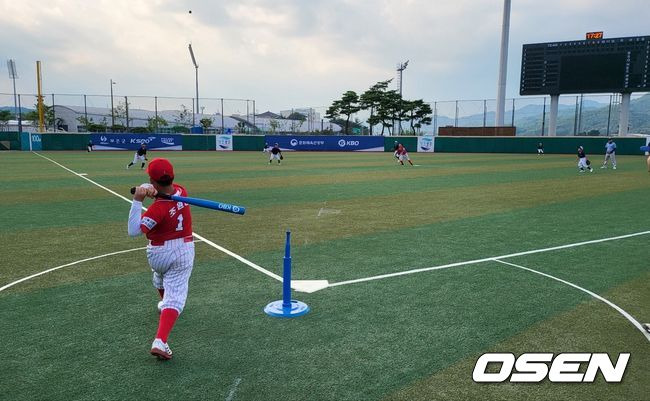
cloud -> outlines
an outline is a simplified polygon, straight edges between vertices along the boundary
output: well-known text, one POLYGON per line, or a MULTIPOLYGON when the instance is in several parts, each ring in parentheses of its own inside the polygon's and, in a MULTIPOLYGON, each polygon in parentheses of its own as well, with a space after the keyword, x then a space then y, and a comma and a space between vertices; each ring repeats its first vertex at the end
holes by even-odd
MULTIPOLYGON (((502 10, 501 1, 485 0, 427 1, 421 0, 277 0, 272 2, 264 0, 215 1, 211 0, 108 0, 86 1, 76 0, 22 1, 0 0, 0 24, 11 34, 0 37, 0 48, 5 49, 7 58, 16 58, 21 78, 18 83, 21 92, 35 92, 34 60, 42 60, 44 65, 44 91, 49 92, 89 93, 108 94, 110 78, 117 81, 116 92, 122 94, 192 97, 194 90, 194 73, 186 45, 192 43, 198 60, 201 97, 257 99, 258 109, 278 109, 307 106, 326 106, 346 90, 363 91, 377 81, 394 77, 396 64, 407 59, 411 60, 404 76, 405 97, 426 99, 489 98, 495 96, 502 10)), ((577 39, 589 30, 604 30, 607 37, 648 34, 647 25, 650 15, 646 0, 548 0, 544 1, 516 0, 512 6, 508 84, 508 96, 517 95, 520 56, 522 43, 577 39)), ((0 92, 10 91, 10 82, 0 79, 0 92)))

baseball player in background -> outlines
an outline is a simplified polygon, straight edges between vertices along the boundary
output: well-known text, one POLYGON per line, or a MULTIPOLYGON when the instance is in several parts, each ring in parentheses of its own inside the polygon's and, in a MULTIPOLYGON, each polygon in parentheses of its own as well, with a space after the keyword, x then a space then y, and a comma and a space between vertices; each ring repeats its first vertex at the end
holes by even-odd
POLYGON ((277 142, 276 142, 270 152, 269 163, 270 165, 274 159, 277 160, 278 164, 280 164, 282 159, 283 159, 282 153, 277 142))
POLYGON ((398 156, 399 161, 401 165, 404 165, 404 160, 408 160, 409 164, 413 166, 413 164, 409 156, 408 155, 406 148, 401 144, 400 143, 396 152, 398 156))
POLYGON ((147 161, 146 154, 147 150, 145 145, 144 142, 134 155, 134 159, 131 163, 127 165, 126 169, 128 170, 131 166, 140 161, 142 162, 141 169, 143 169, 145 165, 145 161, 147 161))
POLYGON ((541 142, 539 142, 537 146, 537 153, 538 155, 542 155, 544 154, 544 150, 543 143, 541 142))
POLYGON ((616 158, 615 153, 616 149, 616 145, 612 138, 608 138, 608 142, 605 144, 606 152, 605 159, 602 166, 600 167, 603 169, 607 168, 607 164, 608 160, 611 160, 612 167, 613 169, 617 169, 616 158))
POLYGON ((578 158, 578 165, 579 171, 580 173, 584 173, 585 169, 587 169, 591 172, 593 173, 593 168, 591 168, 590 163, 586 156, 584 149, 581 145, 580 147, 579 145, 577 154, 578 158))
POLYGON ((151 184, 144 184, 136 188, 128 222, 128 235, 133 236, 145 234, 149 242, 146 253, 149 264, 153 272, 153 284, 162 299, 158 306, 160 313, 158 329, 151 347, 151 354, 165 360, 171 359, 173 353, 167 343, 169 335, 178 317, 184 308, 188 292, 188 285, 193 266, 195 252, 192 234, 192 221, 189 204, 161 199, 156 199, 144 214, 141 213, 144 197, 154 197, 158 192, 183 196, 188 196, 185 188, 173 182, 174 178, 173 166, 167 159, 157 158, 152 160, 147 169, 151 184))

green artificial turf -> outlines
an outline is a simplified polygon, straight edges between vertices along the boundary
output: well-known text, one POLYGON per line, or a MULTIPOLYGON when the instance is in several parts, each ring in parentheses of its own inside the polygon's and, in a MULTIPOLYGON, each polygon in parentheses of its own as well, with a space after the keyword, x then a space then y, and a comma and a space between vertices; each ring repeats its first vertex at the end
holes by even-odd
MULTIPOLYGON (((293 293, 312 308, 309 314, 289 321, 265 316, 263 306, 281 297, 281 284, 204 243, 196 243, 197 255, 187 305, 169 339, 175 358, 163 364, 147 353, 157 325, 157 299, 143 250, 87 261, 31 279, 0 292, 0 347, 1 399, 227 400, 396 400, 649 399, 650 341, 617 311, 573 287, 511 266, 488 262, 327 288, 311 294, 293 293), (560 384, 551 383, 478 385, 472 382, 473 364, 482 352, 632 352, 624 383, 560 384)), ((578 174, 573 157, 564 155, 470 154, 412 154, 416 167, 396 165, 391 153, 288 153, 282 166, 270 165, 261 153, 152 152, 151 157, 166 156, 175 164, 177 182, 186 186, 190 195, 247 206, 244 217, 192 207, 195 232, 280 275, 285 229, 292 230, 294 279, 321 279, 338 282, 639 232, 648 230, 645 207, 650 194, 649 177, 642 157, 619 156, 619 169, 578 174)), ((146 239, 126 236, 127 202, 33 153, 5 152, 0 154, 3 223, 0 227, 0 286, 41 271, 85 258, 146 246, 146 239)), ((644 251, 650 235, 512 258, 507 261, 558 277, 606 297, 641 321, 650 321, 650 268, 644 251)), ((127 197, 129 187, 148 181, 144 171, 124 168, 131 155, 123 152, 41 152, 45 156, 127 197)))

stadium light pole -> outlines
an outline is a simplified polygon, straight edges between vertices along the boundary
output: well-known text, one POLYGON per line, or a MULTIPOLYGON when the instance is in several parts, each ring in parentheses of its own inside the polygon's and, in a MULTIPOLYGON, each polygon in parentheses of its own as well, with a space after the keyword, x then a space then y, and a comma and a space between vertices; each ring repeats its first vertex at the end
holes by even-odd
POLYGON ((198 115, 200 109, 199 106, 199 102, 198 71, 198 67, 199 67, 196 61, 194 53, 193 52, 192 45, 191 42, 188 46, 192 62, 195 68, 195 78, 196 100, 196 106, 195 110, 198 115))
POLYGON ((117 84, 111 78, 110 80, 110 86, 111 106, 111 119, 112 123, 111 127, 115 126, 114 104, 113 93, 113 85, 117 84))
MULTIPOLYGON (((400 106, 402 106, 402 95, 403 71, 407 68, 409 61, 408 59, 406 62, 402 63, 399 64, 397 69, 399 76, 399 86, 400 102, 400 106)), ((401 135, 402 131, 401 118, 399 121, 399 131, 398 135, 401 135)))
POLYGON ((14 111, 15 117, 18 121, 18 128, 19 132, 22 132, 22 121, 21 117, 22 113, 18 109, 18 105, 16 87, 16 80, 18 77, 14 59, 9 59, 7 62, 9 77, 13 82, 14 106, 14 111))
POLYGON ((504 126, 505 99, 507 72, 508 49, 509 37, 510 14, 511 4, 511 0, 504 0, 500 53, 499 70, 498 85, 496 107, 496 115, 495 126, 504 126))

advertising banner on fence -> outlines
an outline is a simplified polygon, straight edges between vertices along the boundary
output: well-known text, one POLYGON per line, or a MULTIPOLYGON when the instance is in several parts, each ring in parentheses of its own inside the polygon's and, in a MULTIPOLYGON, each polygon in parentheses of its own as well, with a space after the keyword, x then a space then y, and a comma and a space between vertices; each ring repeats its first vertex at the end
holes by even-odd
POLYGON ((217 135, 216 138, 216 150, 219 151, 232 151, 233 149, 233 136, 228 134, 223 134, 221 135, 217 135))
POLYGON ((434 152, 435 138, 434 136, 420 136, 419 138, 418 136, 418 141, 417 152, 434 152))
POLYGON ((291 136, 267 135, 264 140, 272 147, 274 143, 278 143, 280 148, 284 151, 289 151, 293 150, 298 151, 369 151, 384 152, 384 138, 379 136, 291 136))
POLYGON ((95 150, 137 150, 144 143, 148 149, 155 150, 182 150, 182 136, 169 134, 111 134, 101 133, 99 134, 91 134, 90 138, 93 143, 95 150))
POLYGON ((21 142, 21 150, 26 151, 31 151, 29 150, 38 151, 42 150, 42 135, 38 133, 28 133, 24 132, 20 134, 21 142))

